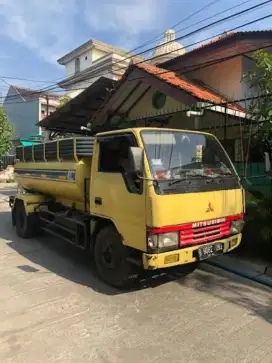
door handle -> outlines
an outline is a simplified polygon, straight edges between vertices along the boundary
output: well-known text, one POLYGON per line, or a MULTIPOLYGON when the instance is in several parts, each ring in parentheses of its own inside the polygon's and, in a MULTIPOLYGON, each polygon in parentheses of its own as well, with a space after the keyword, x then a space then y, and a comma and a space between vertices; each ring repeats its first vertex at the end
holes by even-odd
POLYGON ((98 205, 102 205, 102 198, 99 197, 95 197, 95 204, 98 205))

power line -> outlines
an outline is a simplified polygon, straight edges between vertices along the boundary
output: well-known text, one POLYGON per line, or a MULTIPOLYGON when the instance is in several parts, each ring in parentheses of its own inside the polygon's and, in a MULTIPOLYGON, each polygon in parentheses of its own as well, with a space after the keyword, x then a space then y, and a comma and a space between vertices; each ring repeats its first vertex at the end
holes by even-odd
MULTIPOLYGON (((204 10, 209 7, 218 2, 223 1, 221 0, 214 0, 209 3, 182 20, 174 25, 173 25, 169 28, 174 28, 183 22, 187 21, 188 20, 201 11, 204 10)), ((8 76, 0 76, 0 78, 5 79, 17 80, 33 82, 38 83, 51 83, 61 79, 63 78, 59 78, 55 80, 46 81, 44 80, 35 80, 27 78, 14 77, 8 76)), ((164 33, 162 33, 160 34, 154 38, 153 37, 154 41, 148 41, 141 45, 127 52, 126 53, 126 54, 130 54, 132 52, 143 47, 148 44, 155 42, 156 40, 161 34, 164 35, 164 33)), ((253 0, 248 0, 245 2, 251 1, 253 0)), ((162 39, 163 38, 159 38, 158 40, 162 39)))
MULTIPOLYGON (((176 31, 176 34, 202 23, 205 21, 213 18, 224 13, 225 13, 230 10, 234 10, 236 8, 240 7, 245 4, 250 2, 254 0, 247 0, 243 2, 234 6, 228 8, 222 11, 216 13, 197 22, 193 24, 191 24, 176 31)), ((133 50, 132 51, 139 49, 145 46, 145 45, 154 43, 157 41, 158 41, 164 38, 161 38, 157 39, 157 36, 154 40, 150 41, 139 46, 133 50)), ((173 26, 172 27, 173 29, 173 26)))
MULTIPOLYGON (((213 23, 209 24, 202 28, 195 30, 193 33, 201 31, 206 28, 214 25, 225 20, 238 16, 243 13, 253 10, 259 7, 264 5, 268 5, 268 3, 272 0, 268 0, 260 4, 258 4, 242 11, 224 18, 220 19, 213 23)), ((232 7, 206 18, 196 23, 179 30, 178 32, 180 32, 204 21, 212 18, 229 10, 234 9, 253 0, 247 0, 242 3, 232 7)), ((203 10, 222 0, 214 0, 200 9, 193 13, 181 21, 171 27, 175 27, 192 17, 203 10)), ((25 78, 3 76, 0 78, 7 79, 13 79, 26 81, 46 83, 54 82, 52 81, 36 80, 25 78)), ((142 54, 154 49, 157 49, 160 45, 149 49, 140 53, 133 55, 124 59, 125 60, 136 57, 137 55, 142 54)), ((142 45, 132 50, 127 52, 127 54, 131 53, 137 49, 141 48, 149 42, 147 42, 142 45)), ((180 40, 193 34, 190 33, 176 39, 175 40, 180 40)), ((50 85, 39 90, 40 91, 51 88, 50 85)), ((174 40, 165 43, 166 44, 173 42, 174 40)), ((61 77, 55 81, 63 79, 61 77)), ((37 91, 33 91, 34 95, 37 91)), ((116 61, 113 65, 118 63, 116 61)), ((55 83, 51 85, 52 87, 55 83)), ((158 57, 154 57, 154 59, 158 57)))
MULTIPOLYGON (((183 28, 178 30, 176 33, 178 33, 191 27, 194 26, 221 14, 234 9, 243 5, 249 2, 253 1, 254 0, 247 0, 235 6, 228 8, 213 15, 205 18, 193 24, 191 24, 183 28)), ((37 80, 26 78, 15 77, 7 76, 0 76, 0 78, 5 79, 18 80, 27 81, 35 83, 51 83, 63 79, 63 77, 58 78, 54 80, 37 80)), ((216 0, 209 3, 200 9, 193 13, 188 16, 178 23, 174 25, 170 26, 170 28, 174 28, 180 24, 183 23, 201 11, 211 6, 217 2, 222 1, 220 0, 216 0)), ((160 35, 164 35, 164 33, 160 33, 159 35, 129 51, 127 51, 127 55, 134 51, 143 47, 148 44, 151 44, 160 40, 164 37, 158 38, 160 35)))
MULTIPOLYGON (((270 48, 272 47, 272 40, 264 43, 269 43, 269 45, 259 47, 252 49, 251 49, 232 55, 215 59, 201 63, 198 63, 194 65, 190 65, 186 67, 178 68, 174 70, 164 70, 153 75, 156 75, 154 76, 170 73, 172 73, 189 68, 193 68, 186 71, 184 71, 180 74, 181 76, 194 71, 220 63, 245 54, 247 53, 265 49, 270 48), (192 67, 196 66, 196 68, 192 67)), ((139 80, 145 78, 144 75, 143 77, 139 77, 129 80, 132 81, 139 80)))
MULTIPOLYGON (((243 98, 241 99, 237 99, 230 101, 220 103, 206 102, 209 105, 198 107, 198 110, 207 110, 216 111, 211 109, 215 107, 222 106, 222 108, 228 107, 226 106, 233 103, 240 103, 244 101, 254 100, 254 99, 272 96, 272 93, 269 94, 263 95, 243 98)), ((175 114, 178 112, 184 112, 192 110, 189 106, 188 108, 178 111, 177 110, 169 112, 162 114, 156 114, 148 116, 144 116, 136 118, 131 120, 127 120, 126 122, 129 128, 129 124, 133 122, 139 122, 143 120, 151 120, 155 118, 158 119, 158 118, 167 116, 175 114)), ((48 129, 45 127, 48 131, 61 132, 68 132, 66 133, 79 131, 79 130, 72 129, 74 130, 68 128, 65 130, 62 128, 52 128, 48 129)), ((101 130, 99 129, 101 125, 97 125, 93 128, 94 133, 101 132, 101 130)), ((233 110, 234 114, 235 115, 228 115, 231 116, 242 118, 245 120, 245 118, 241 116, 237 115, 237 112, 243 112, 241 111, 237 111, 233 110)), ((235 125, 231 125, 229 126, 233 126, 235 125)))
MULTIPOLYGON (((164 43, 164 45, 172 43, 174 41, 180 40, 185 38, 196 34, 200 32, 225 21, 244 14, 248 12, 256 9, 264 5, 269 4, 272 0, 266 0, 266 1, 248 8, 236 13, 220 19, 204 26, 191 32, 184 35, 168 42, 164 43)), ((160 47, 162 45, 158 45, 154 47, 153 47, 141 52, 134 55, 132 55, 123 59, 122 61, 128 60, 136 57, 140 55, 156 49, 160 47)), ((80 76, 80 75, 73 80, 79 82, 79 81, 86 80, 86 76, 93 71, 89 70, 91 71, 85 73, 85 75, 80 76), (80 78, 83 77, 85 78, 80 78)), ((53 89, 52 87, 48 86, 43 89, 39 90, 41 91, 43 90, 48 91, 53 89)), ((143 61, 138 62, 140 63, 148 61, 147 60, 159 58, 161 56, 157 56, 143 61)), ((265 18, 261 18, 257 20, 243 25, 244 26, 248 25, 260 20, 264 19, 265 18)), ((107 67, 102 67, 97 70, 98 71, 102 71, 107 69, 107 67)), ((122 67, 116 70, 116 71, 125 69, 128 67, 122 67)), ((119 63, 120 62, 114 62, 113 65, 115 65, 119 63)), ((171 52, 165 53, 168 54, 173 53, 173 51, 171 52)), ((207 38, 211 40, 212 37, 207 38)), ((238 27, 233 28, 236 29, 240 27, 238 27)), ((88 79, 91 79, 95 77, 92 77, 88 79)), ((52 84, 53 87, 56 84, 52 84)), ((224 34, 224 32, 220 34, 224 34)), ((196 42, 199 43, 201 42, 196 42)))
MULTIPOLYGON (((0 78, 5 79, 16 80, 27 81, 35 83, 51 83, 56 81, 54 80, 47 81, 43 80, 36 80, 25 78, 14 77, 8 76, 0 76, 0 78)), ((60 79, 62 78, 59 78, 56 80, 60 79)))
POLYGON ((213 18, 224 13, 225 13, 230 10, 234 10, 236 8, 240 7, 245 4, 254 0, 247 0, 243 2, 234 6, 228 8, 222 11, 218 12, 217 13, 207 17, 193 24, 187 26, 180 29, 176 32, 177 34, 187 29, 204 22, 205 21, 213 18))
MULTIPOLYGON (((235 27, 227 31, 230 32, 231 32, 238 29, 248 25, 250 25, 257 22, 271 17, 272 15, 272 14, 265 16, 243 24, 235 27)), ((221 32, 216 35, 211 36, 196 42, 190 44, 184 47, 186 48, 190 47, 215 38, 215 37, 219 37, 225 34, 225 32, 221 32)), ((84 75, 86 76, 82 76, 81 79, 75 79, 75 82, 90 80, 97 77, 97 75, 92 77, 88 77, 88 73, 84 75)), ((145 61, 141 61, 134 64, 136 65, 141 64, 141 63, 145 63, 149 60, 151 60, 158 57, 155 57, 147 59, 145 61)), ((126 67, 121 67, 116 70, 125 70, 128 68, 126 67)), ((166 53, 163 55, 167 55, 172 53, 175 51, 171 51, 166 53)), ((101 71, 103 71, 103 67, 101 67, 101 71)), ((103 73, 99 75, 103 77, 103 73)), ((99 68, 98 71, 100 70, 99 68)))
MULTIPOLYGON (((243 24, 233 28, 227 31, 231 32, 240 28, 257 22, 263 20, 272 16, 272 14, 265 16, 243 24)), ((44 90, 39 90, 35 91, 32 93, 27 92, 26 96, 32 96, 37 95, 37 96, 42 94, 53 90, 58 88, 60 87, 51 87, 50 89, 44 90)), ((194 43, 187 45, 186 48, 203 42, 204 41, 210 40, 216 37, 222 36, 225 32, 221 32, 223 33, 220 33, 215 36, 214 35, 210 37, 206 38, 194 43)), ((82 76, 80 80, 76 79, 77 82, 82 81, 90 80, 97 77, 97 75, 92 77, 87 77, 88 73, 84 75, 86 76, 82 76)), ((149 59, 135 63, 136 65, 145 62, 149 59)), ((7 99, 9 99, 13 97, 17 98, 16 94, 13 96, 9 96, 11 97, 7 99)), ((123 67, 118 70, 124 69, 127 69, 127 67, 123 67)), ((98 71, 104 70, 102 66, 100 70, 99 68, 98 71)), ((166 53, 166 55, 172 53, 173 51, 166 53)), ((167 71, 163 73, 171 72, 173 71, 167 71)), ((74 89, 77 90, 82 90, 82 88, 78 89, 74 89)), ((103 77, 103 74, 98 75, 103 77)), ((269 0, 270 3, 272 0, 269 0)), ((24 96, 23 93, 22 96, 24 96)), ((150 58, 153 59, 155 58, 150 58)))
MULTIPOLYGON (((201 63, 197 63, 186 66, 181 68, 177 68, 173 70, 164 70, 153 75, 158 76, 164 74, 182 71, 179 75, 179 76, 183 76, 191 72, 223 62, 245 54, 250 52, 254 52, 259 50, 263 50, 271 47, 272 45, 272 40, 270 41, 271 40, 261 43, 262 44, 257 47, 248 49, 248 50, 228 56, 212 59, 201 63)), ((139 80, 146 78, 146 76, 140 76, 142 77, 137 77, 130 80, 130 81, 134 81, 139 80)), ((73 88, 75 89, 70 89, 75 91, 79 90, 83 90, 80 88, 73 88)), ((16 102, 17 105, 19 103, 32 102, 32 100, 30 101, 20 102, 16 102)), ((230 47, 226 48, 226 50, 232 47, 232 44, 230 47)))
MULTIPOLYGON (((218 2, 223 1, 221 0, 214 0, 210 2, 209 3, 198 10, 192 13, 179 22, 169 27, 171 28, 175 28, 182 23, 183 23, 190 19, 197 14, 202 11, 208 8, 218 2)), ((152 38, 152 39, 137 47, 126 53, 128 53, 128 54, 142 48, 147 45, 151 44, 160 40, 163 39, 164 32, 162 33, 161 33, 157 36, 152 38)), ((246 0, 249 1, 253 1, 251 0, 246 0)))
MULTIPOLYGON (((238 53, 234 54, 230 56, 222 57, 204 62, 200 63, 193 64, 186 67, 178 68, 174 70, 175 72, 179 71, 183 71, 179 74, 179 76, 183 76, 191 72, 220 63, 234 58, 243 55, 247 53, 272 47, 272 41, 267 41, 262 43, 262 44, 263 45, 253 49, 252 48, 248 50, 238 53)), ((173 70, 163 70, 162 72, 158 72, 153 76, 157 76, 163 74, 169 73, 173 73, 173 70)), ((146 76, 140 76, 142 77, 137 77, 130 80, 131 81, 135 81, 140 80, 146 78, 146 76)), ((233 101, 227 100, 225 102, 231 103, 233 101)), ((22 103, 26 103, 24 102, 18 101, 20 102, 16 102, 16 104, 22 103)), ((80 89, 72 89, 75 90, 82 90, 80 89)), ((215 89, 213 92, 217 92, 215 89)), ((25 101, 28 102, 32 102, 30 101, 25 101)), ((229 48, 232 47, 231 45, 229 48)))
MULTIPOLYGON (((235 17, 240 16, 252 10, 254 10, 266 4, 271 3, 272 0, 266 0, 266 1, 248 8, 236 13, 220 19, 213 22, 195 30, 182 36, 177 38, 174 40, 169 41, 163 44, 166 45, 171 43, 174 41, 180 40, 196 34, 200 32, 218 24, 227 20, 229 20, 235 17)), ((135 57, 158 48, 162 45, 158 45, 147 50, 140 52, 133 56, 128 57, 122 60, 127 60, 135 57)), ((142 63, 152 59, 152 60, 162 57, 160 56, 157 56, 137 62, 136 64, 142 63)), ((116 71, 126 69, 126 67, 121 67, 116 70, 116 71)), ((79 75, 75 80, 76 81, 81 81, 81 79, 82 80, 79 75)), ((254 23, 255 21, 251 22, 250 22, 243 25, 244 26, 254 23)), ((238 26, 230 30, 231 31, 239 28, 242 26, 238 26)), ((261 20, 265 19, 267 17, 262 17, 264 18, 259 18, 257 21, 261 20)), ((163 54, 166 55, 173 53, 175 51, 170 52, 163 54)), ((119 63, 117 62, 116 62, 112 64, 114 65, 119 63)), ((223 32, 218 35, 222 35, 225 33, 223 32)), ((207 38, 210 39, 214 37, 212 37, 207 38)), ((103 70, 103 67, 101 67, 101 70, 103 70)), ((208 39, 203 39, 206 40, 208 39)), ((201 42, 196 42, 199 43, 201 42)))

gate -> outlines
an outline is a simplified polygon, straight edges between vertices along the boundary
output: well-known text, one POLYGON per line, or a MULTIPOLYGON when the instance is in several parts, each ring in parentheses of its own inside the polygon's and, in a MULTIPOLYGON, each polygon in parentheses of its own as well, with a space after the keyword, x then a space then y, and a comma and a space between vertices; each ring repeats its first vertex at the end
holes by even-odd
POLYGON ((8 165, 13 165, 15 164, 16 156, 14 155, 5 155, 0 158, 0 171, 4 170, 6 169, 8 165))

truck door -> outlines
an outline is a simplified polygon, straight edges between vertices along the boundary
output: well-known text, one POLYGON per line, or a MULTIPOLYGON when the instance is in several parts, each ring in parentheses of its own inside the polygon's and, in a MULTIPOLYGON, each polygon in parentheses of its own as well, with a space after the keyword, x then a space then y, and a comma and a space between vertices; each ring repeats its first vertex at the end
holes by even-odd
POLYGON ((142 180, 138 180, 136 176, 129 172, 128 157, 128 150, 130 146, 137 146, 137 142, 135 136, 131 133, 117 135, 117 134, 99 137, 97 147, 97 151, 94 157, 92 173, 92 180, 90 193, 91 197, 91 213, 111 220, 123 238, 124 244, 137 249, 146 250, 146 228, 145 195, 144 184, 142 180))

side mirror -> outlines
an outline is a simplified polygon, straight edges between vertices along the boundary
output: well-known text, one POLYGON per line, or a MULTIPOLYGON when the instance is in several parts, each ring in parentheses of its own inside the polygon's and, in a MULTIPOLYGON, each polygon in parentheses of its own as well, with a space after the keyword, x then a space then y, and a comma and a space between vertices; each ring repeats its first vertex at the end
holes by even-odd
POLYGON ((130 171, 142 175, 144 170, 144 152, 143 148, 137 147, 130 147, 129 150, 129 159, 130 171))
POLYGON ((265 171, 268 172, 271 170, 271 164, 270 157, 268 152, 266 152, 264 153, 265 159, 265 171))

